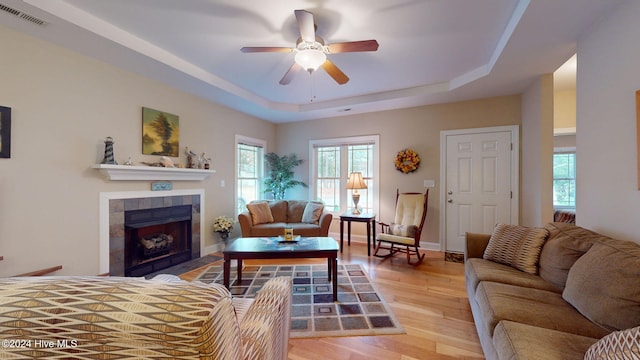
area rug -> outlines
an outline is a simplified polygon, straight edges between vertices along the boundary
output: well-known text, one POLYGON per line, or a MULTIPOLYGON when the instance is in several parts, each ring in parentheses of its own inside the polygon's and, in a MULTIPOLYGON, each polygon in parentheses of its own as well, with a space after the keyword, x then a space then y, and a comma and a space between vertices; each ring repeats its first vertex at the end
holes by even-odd
MULTIPOLYGON (((334 303, 332 297, 332 284, 327 278, 327 265, 279 265, 245 266, 242 272, 242 284, 238 284, 235 269, 231 274, 231 293, 237 297, 253 298, 265 282, 274 277, 283 276, 291 276, 293 280, 291 338, 349 336, 400 334, 405 332, 400 324, 365 272, 361 265, 339 264, 338 269, 338 301, 334 303)), ((195 279, 206 283, 223 283, 223 267, 219 265, 209 267, 195 279)))
POLYGON ((187 261, 155 272, 145 275, 145 278, 149 279, 159 274, 164 274, 179 275, 199 268, 220 260, 224 258, 218 256, 212 255, 205 255, 205 256, 187 261))

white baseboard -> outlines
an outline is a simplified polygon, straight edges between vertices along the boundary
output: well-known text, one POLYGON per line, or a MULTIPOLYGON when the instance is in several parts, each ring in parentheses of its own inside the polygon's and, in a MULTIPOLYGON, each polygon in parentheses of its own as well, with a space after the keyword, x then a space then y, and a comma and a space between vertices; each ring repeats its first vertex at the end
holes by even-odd
POLYGON ((439 243, 421 243, 420 249, 431 251, 440 252, 442 251, 441 247, 439 243))
POLYGON ((217 244, 212 245, 208 246, 205 246, 204 251, 205 252, 201 253, 201 257, 213 253, 220 252, 224 249, 224 245, 223 243, 219 243, 217 244))

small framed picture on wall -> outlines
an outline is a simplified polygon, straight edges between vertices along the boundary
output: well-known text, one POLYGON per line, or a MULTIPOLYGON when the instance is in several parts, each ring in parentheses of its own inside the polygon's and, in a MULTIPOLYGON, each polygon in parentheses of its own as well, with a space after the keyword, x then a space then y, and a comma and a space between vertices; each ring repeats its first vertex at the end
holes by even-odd
POLYGON ((0 106, 0 158, 10 158, 11 151, 11 108, 7 107, 0 106))

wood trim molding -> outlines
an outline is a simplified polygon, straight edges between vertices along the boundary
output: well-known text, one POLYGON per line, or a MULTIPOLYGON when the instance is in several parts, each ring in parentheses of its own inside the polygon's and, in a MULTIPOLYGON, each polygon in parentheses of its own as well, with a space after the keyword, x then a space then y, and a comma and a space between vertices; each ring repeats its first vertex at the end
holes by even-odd
POLYGON ((576 127, 573 127, 569 128, 555 128, 554 131, 554 136, 561 136, 572 135, 576 135, 576 127))
POLYGON ((44 269, 34 271, 17 275, 14 276, 18 277, 37 276, 42 276, 62 269, 62 265, 58 265, 56 266, 44 269))

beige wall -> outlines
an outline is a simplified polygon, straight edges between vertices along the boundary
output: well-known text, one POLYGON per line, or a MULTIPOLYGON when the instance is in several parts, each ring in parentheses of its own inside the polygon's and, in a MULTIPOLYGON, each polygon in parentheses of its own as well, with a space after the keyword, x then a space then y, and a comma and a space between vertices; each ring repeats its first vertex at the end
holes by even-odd
POLYGON ((562 132, 558 135, 554 136, 553 141, 553 147, 558 148, 576 148, 576 137, 575 133, 576 127, 576 90, 574 89, 569 90, 555 91, 553 94, 553 127, 554 131, 559 130, 562 132), (570 133, 565 133, 565 131, 569 129, 574 131, 570 133))
POLYGON ((579 39, 578 45, 577 100, 577 178, 577 224, 613 236, 640 242, 640 223, 637 218, 640 211, 640 193, 638 189, 635 91, 640 89, 640 72, 637 65, 640 61, 640 47, 636 46, 640 27, 637 17, 640 12, 640 1, 626 0, 579 39))
MULTIPOLYGON (((98 197, 100 192, 150 190, 150 183, 146 181, 107 181, 91 166, 102 160, 105 136, 112 136, 115 141, 116 160, 122 164, 130 155, 134 161, 156 161, 156 157, 141 156, 141 110, 143 106, 166 111, 180 116, 180 146, 189 146, 198 152, 206 151, 213 159, 213 167, 218 172, 202 182, 173 181, 174 189, 201 188, 205 190, 205 245, 213 247, 218 240, 211 230, 211 218, 220 215, 234 215, 234 134, 240 134, 265 139, 270 148, 275 141, 275 125, 209 102, 156 82, 5 28, 0 26, 0 41, 2 48, 0 59, 0 105, 12 107, 12 159, 0 159, 0 254, 5 258, 0 263, 0 276, 12 275, 55 265, 64 266, 57 274, 79 274, 94 275, 98 273, 98 197), (220 185, 222 179, 227 184, 223 189, 220 185)), ((174 161, 184 162, 183 156, 174 161)))
POLYGON ((572 129, 573 133, 562 133, 559 135, 554 136, 554 148, 575 148, 576 144, 575 136, 576 124, 576 89, 571 89, 569 90, 555 91, 553 99, 553 124, 554 130, 566 131, 568 129, 572 129))
POLYGON ((523 94, 522 106, 523 110, 522 122, 521 185, 521 205, 520 224, 526 226, 541 226, 553 219, 552 183, 553 177, 552 157, 553 153, 553 82, 551 73, 540 77, 523 94))
POLYGON ((561 129, 576 128, 576 93, 575 88, 571 90, 554 91, 553 122, 554 129, 561 129))
MULTIPOLYGON (((380 212, 377 219, 389 222, 393 218, 396 189, 421 192, 425 190, 422 183, 426 179, 436 180, 436 187, 430 190, 429 208, 421 244, 431 247, 438 247, 439 237, 438 227, 440 212, 439 206, 440 180, 440 131, 469 128, 520 124, 521 111, 520 96, 516 95, 456 103, 444 104, 320 120, 282 124, 277 126, 278 152, 284 155, 293 152, 306 161, 297 169, 300 179, 309 184, 309 141, 314 140, 350 136, 380 134, 380 212), (403 174, 395 170, 393 163, 396 153, 405 148, 411 148, 417 151, 422 160, 420 168, 415 173, 403 174)), ((289 193, 289 197, 309 197, 308 189, 299 188, 289 193)), ((362 234, 363 229, 354 225, 354 232, 362 234)), ((336 219, 332 231, 338 232, 336 219)))

